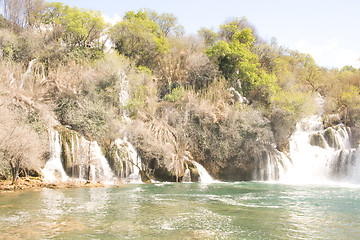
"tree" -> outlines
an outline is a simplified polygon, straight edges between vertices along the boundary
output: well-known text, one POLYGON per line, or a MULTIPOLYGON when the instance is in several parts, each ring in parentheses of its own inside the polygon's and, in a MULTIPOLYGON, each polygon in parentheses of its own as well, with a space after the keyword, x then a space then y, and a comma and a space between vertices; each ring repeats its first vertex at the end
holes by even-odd
POLYGON ((45 5, 44 0, 0 0, 0 4, 3 8, 3 13, 5 18, 9 20, 12 23, 24 28, 32 27, 35 21, 36 15, 38 14, 43 10, 45 5))
POLYGON ((202 28, 198 31, 198 35, 204 40, 206 46, 212 46, 216 41, 218 37, 218 34, 211 30, 206 28, 202 28))
POLYGON ((169 48, 169 44, 163 33, 160 29, 159 25, 149 18, 149 14, 145 11, 139 11, 137 12, 131 11, 126 13, 123 21, 113 26, 110 32, 111 38, 115 45, 117 51, 135 61, 138 66, 146 66, 152 69, 155 67, 157 61, 161 55, 167 52, 169 48))
POLYGON ((347 71, 351 72, 356 73, 358 70, 351 65, 347 65, 345 66, 340 70, 343 71, 347 71))
POLYGON ((150 10, 145 10, 148 14, 149 15, 149 19, 151 20, 158 25, 161 31, 164 35, 166 37, 168 37, 170 33, 174 33, 176 35, 183 35, 184 30, 182 26, 177 23, 178 21, 177 17, 171 13, 162 13, 160 14, 154 11, 150 10))
POLYGON ((259 70, 259 65, 257 56, 251 52, 250 48, 253 43, 254 39, 249 28, 245 28, 232 34, 232 39, 230 43, 228 43, 225 41, 219 41, 206 51, 207 55, 214 61, 218 64, 220 70, 224 75, 227 80, 232 84, 239 80, 241 81, 243 94, 247 96, 260 79, 258 74, 259 70))
POLYGON ((17 113, 10 109, 3 103, 0 107, 0 126, 1 124, 0 133, 0 165, 3 169, 7 167, 11 170, 11 174, 14 182, 18 180, 19 173, 21 169, 32 169, 39 170, 40 166, 40 162, 39 160, 44 150, 41 139, 37 133, 29 124, 25 123, 17 113))
POLYGON ((55 39, 61 39, 66 44, 71 47, 79 46, 84 47, 88 44, 97 44, 99 48, 100 37, 105 28, 105 23, 102 17, 100 12, 91 10, 80 9, 76 7, 71 8, 68 6, 61 3, 53 2, 55 3, 49 3, 44 13, 42 13, 40 22, 42 26, 52 30, 55 37, 55 39))
POLYGON ((254 26, 251 25, 248 21, 246 17, 241 17, 243 18, 237 18, 226 23, 220 26, 220 30, 218 34, 220 39, 229 42, 231 42, 233 37, 237 32, 241 31, 246 28, 250 29, 254 38, 254 42, 257 43, 262 42, 262 40, 258 35, 254 26))
POLYGON ((288 57, 289 58, 288 62, 289 62, 291 66, 289 66, 291 71, 294 73, 299 85, 303 88, 304 91, 318 91, 318 90, 320 86, 320 82, 318 81, 321 74, 321 70, 316 64, 313 58, 308 54, 300 53, 296 51, 290 51, 290 53, 288 57))

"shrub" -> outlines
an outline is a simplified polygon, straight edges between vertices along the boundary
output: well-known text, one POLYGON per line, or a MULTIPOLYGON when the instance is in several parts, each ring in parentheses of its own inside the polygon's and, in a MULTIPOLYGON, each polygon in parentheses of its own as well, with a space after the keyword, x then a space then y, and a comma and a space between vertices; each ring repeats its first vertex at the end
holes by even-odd
POLYGON ((180 87, 177 87, 173 89, 172 88, 171 94, 169 94, 165 95, 164 100, 167 101, 171 102, 175 102, 182 99, 185 95, 185 90, 182 86, 178 86, 180 87))
POLYGON ((8 168, 10 171, 14 182, 17 181, 21 169, 28 170, 34 170, 39 171, 41 166, 41 157, 45 150, 44 143, 39 135, 13 107, 0 99, 0 126, 1 124, 0 133, 0 171, 6 175, 8 168))

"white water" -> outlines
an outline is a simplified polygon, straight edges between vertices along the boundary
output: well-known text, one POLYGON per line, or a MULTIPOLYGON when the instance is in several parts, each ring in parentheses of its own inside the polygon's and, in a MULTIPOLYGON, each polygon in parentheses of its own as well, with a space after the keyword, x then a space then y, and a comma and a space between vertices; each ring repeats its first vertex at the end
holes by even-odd
MULTIPOLYGON (((66 145, 67 154, 71 154, 71 160, 72 164, 71 168, 72 176, 81 180, 101 181, 107 184, 110 184, 114 182, 114 176, 107 160, 102 153, 101 149, 96 141, 89 141, 81 136, 80 139, 77 135, 73 135, 73 140, 71 146, 66 145), (77 167, 78 171, 75 170, 77 167)), ((60 134, 54 130, 49 132, 50 140, 49 138, 50 148, 50 158, 47 162, 42 172, 44 176, 44 180, 52 183, 58 181, 66 182, 69 178, 65 172, 61 155, 63 148, 60 134)))
POLYGON ((44 181, 52 183, 58 181, 56 180, 67 181, 68 177, 63 168, 61 160, 61 140, 58 132, 56 131, 49 131, 50 154, 50 158, 47 162, 45 166, 41 171, 44 177, 44 181), (60 176, 56 175, 60 174, 60 176))
POLYGON ((211 183, 216 182, 213 179, 202 165, 194 161, 191 162, 196 166, 196 167, 199 173, 200 177, 200 182, 203 183, 211 183))
MULTIPOLYGON (((90 167, 94 173, 93 174, 93 181, 99 180, 105 183, 110 184, 114 182, 114 175, 109 165, 107 160, 102 153, 101 149, 97 142, 96 141, 92 141, 88 143, 90 144, 90 160, 91 164, 90 167)), ((89 142, 86 140, 85 140, 82 136, 82 141, 87 142, 89 142)))
POLYGON ((187 168, 184 173, 184 175, 182 181, 183 182, 188 182, 186 183, 191 182, 191 173, 189 168, 187 168))
POLYGON ((141 159, 138 154, 135 148, 131 143, 126 140, 118 139, 117 139, 113 142, 113 146, 115 146, 116 147, 115 156, 117 163, 118 164, 120 164, 121 168, 119 177, 124 178, 133 183, 136 182, 141 182, 141 177, 140 173, 141 165, 141 159))
POLYGON ((270 181, 277 180, 281 178, 285 175, 287 164, 290 161, 287 156, 283 153, 278 151, 275 147, 271 150, 264 151, 260 151, 254 158, 255 168, 253 174, 253 180, 260 181, 270 181))
POLYGON ((30 61, 26 72, 22 75, 21 79, 20 88, 23 88, 26 80, 28 79, 31 74, 33 66, 37 61, 37 59, 34 59, 30 61))
POLYGON ((288 162, 288 170, 280 180, 285 183, 306 184, 317 184, 339 182, 360 183, 359 171, 360 173, 359 149, 351 148, 349 132, 344 125, 339 125, 333 128, 324 130, 320 115, 316 115, 309 118, 305 119, 297 124, 296 131, 290 139, 290 157, 292 164, 288 162), (311 144, 311 137, 315 135, 318 137, 320 144, 311 144), (326 131, 331 131, 332 139, 325 139, 326 131))
POLYGON ((125 121, 131 121, 129 117, 128 116, 128 112, 126 108, 126 107, 129 102, 130 98, 129 87, 129 83, 126 79, 127 77, 125 73, 123 72, 118 72, 118 76, 121 80, 120 83, 120 87, 121 89, 119 93, 119 97, 120 113, 125 121))

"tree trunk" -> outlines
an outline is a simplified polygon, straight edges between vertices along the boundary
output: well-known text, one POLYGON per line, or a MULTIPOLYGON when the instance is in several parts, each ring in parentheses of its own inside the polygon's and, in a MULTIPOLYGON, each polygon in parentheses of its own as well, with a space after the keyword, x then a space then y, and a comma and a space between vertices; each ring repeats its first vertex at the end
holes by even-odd
POLYGON ((13 182, 14 183, 18 180, 19 174, 19 165, 17 164, 13 164, 15 163, 10 162, 11 171, 13 179, 12 183, 13 182))

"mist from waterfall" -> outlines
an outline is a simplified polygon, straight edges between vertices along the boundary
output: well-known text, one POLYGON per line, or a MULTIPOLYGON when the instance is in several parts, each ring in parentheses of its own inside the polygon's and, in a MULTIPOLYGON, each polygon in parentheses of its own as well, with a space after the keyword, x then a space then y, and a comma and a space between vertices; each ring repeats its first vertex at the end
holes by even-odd
POLYGON ((280 180, 286 183, 306 184, 339 182, 360 183, 360 178, 357 173, 360 171, 359 156, 359 148, 351 148, 350 129, 341 124, 324 129, 320 115, 315 115, 306 119, 297 124, 296 129, 290 140, 290 151, 289 155, 292 163, 288 165, 288 169, 286 173, 280 180))
POLYGON ((214 180, 209 174, 203 166, 195 161, 191 161, 196 167, 199 173, 199 175, 200 177, 199 182, 204 183, 211 183, 215 182, 214 180))
POLYGON ((57 131, 49 131, 50 156, 50 158, 47 162, 45 166, 41 171, 44 176, 44 181, 53 183, 54 182, 58 180, 64 181, 68 181, 68 177, 64 170, 61 159, 61 142, 59 134, 57 131))

